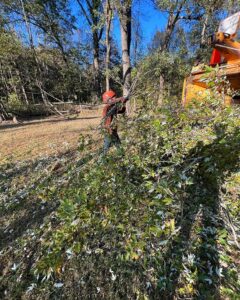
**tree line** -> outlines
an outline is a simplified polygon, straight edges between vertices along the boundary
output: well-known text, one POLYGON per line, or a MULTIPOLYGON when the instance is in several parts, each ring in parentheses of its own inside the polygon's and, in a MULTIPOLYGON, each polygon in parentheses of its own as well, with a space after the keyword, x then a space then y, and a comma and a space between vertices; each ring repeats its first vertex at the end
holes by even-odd
POLYGON ((37 104, 53 112, 57 110, 53 102, 72 102, 79 103, 90 102, 95 103, 99 102, 101 94, 111 88, 115 89, 120 93, 127 94, 131 86, 131 78, 135 73, 131 70, 141 68, 143 74, 149 73, 147 77, 143 75, 139 79, 141 83, 139 90, 142 91, 141 97, 155 97, 160 106, 166 94, 170 97, 179 95, 183 78, 196 55, 206 60, 209 52, 207 44, 207 38, 209 34, 216 30, 220 19, 225 15, 236 12, 239 7, 238 1, 210 0, 191 1, 187 0, 176 0, 172 1, 160 0, 33 0, 0 0, 0 111, 1 119, 6 119, 11 112, 34 112, 33 106, 37 104), (165 28, 161 31, 156 31, 151 41, 144 47, 143 28, 139 17, 136 13, 136 6, 140 7, 140 13, 144 14, 143 9, 150 6, 162 12, 162 18, 166 18, 165 28), (116 18, 120 28, 120 38, 114 38, 116 18))

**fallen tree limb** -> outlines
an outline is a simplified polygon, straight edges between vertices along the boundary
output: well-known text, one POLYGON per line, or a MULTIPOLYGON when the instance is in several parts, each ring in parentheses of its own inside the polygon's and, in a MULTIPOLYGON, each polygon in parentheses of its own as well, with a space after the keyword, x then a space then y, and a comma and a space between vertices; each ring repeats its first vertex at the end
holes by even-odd
POLYGON ((231 230, 234 242, 237 248, 240 249, 240 245, 239 244, 237 235, 235 227, 233 223, 228 209, 222 205, 221 204, 221 208, 223 213, 223 218, 225 222, 229 227, 231 230))

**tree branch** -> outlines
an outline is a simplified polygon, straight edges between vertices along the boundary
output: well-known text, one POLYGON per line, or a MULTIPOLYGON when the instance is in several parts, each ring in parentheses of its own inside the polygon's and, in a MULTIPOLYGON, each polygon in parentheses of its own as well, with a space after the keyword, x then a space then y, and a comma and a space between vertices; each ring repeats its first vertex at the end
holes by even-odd
POLYGON ((89 17, 84 7, 81 2, 81 0, 77 0, 77 2, 79 5, 81 9, 89 24, 91 27, 93 25, 92 22, 89 17))

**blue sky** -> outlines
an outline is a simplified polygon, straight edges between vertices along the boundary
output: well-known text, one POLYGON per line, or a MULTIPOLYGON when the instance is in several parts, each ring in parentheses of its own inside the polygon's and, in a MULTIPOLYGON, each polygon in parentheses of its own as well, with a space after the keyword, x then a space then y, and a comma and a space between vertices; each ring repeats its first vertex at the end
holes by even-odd
POLYGON ((150 41, 154 34, 157 30, 162 30, 165 28, 166 24, 166 16, 161 12, 155 8, 154 7, 151 1, 152 0, 138 0, 138 3, 135 4, 133 11, 133 16, 135 17, 139 16, 140 21, 143 33, 143 38, 148 42, 150 41))
MULTIPOLYGON (((166 26, 167 18, 166 13, 164 13, 155 8, 153 4, 153 0, 133 0, 133 32, 134 30, 134 23, 137 19, 141 25, 142 39, 142 45, 141 49, 145 52, 146 49, 154 35, 157 30, 163 31, 166 26)), ((79 41, 83 44, 91 40, 91 31, 84 16, 80 14, 80 10, 79 6, 75 0, 71 0, 71 9, 73 13, 77 20, 77 24, 78 30, 74 33, 73 38, 74 41, 79 41)), ((113 24, 113 36, 120 49, 120 27, 117 15, 113 24)), ((19 34, 25 34, 25 26, 19 28, 19 34)), ((36 45, 38 42, 38 38, 37 33, 34 32, 35 41, 36 45)))
MULTIPOLYGON (((151 40, 154 34, 158 30, 163 30, 166 24, 166 18, 163 13, 156 9, 154 7, 151 0, 135 0, 133 7, 133 21, 139 18, 140 23, 143 37, 143 45, 146 46, 151 40)), ((113 36, 115 40, 120 47, 120 32, 119 21, 117 17, 113 24, 113 36)), ((87 26, 87 24, 83 17, 79 13, 79 8, 76 3, 72 5, 73 12, 75 10, 75 14, 78 19, 78 23, 79 27, 83 27, 87 26)))

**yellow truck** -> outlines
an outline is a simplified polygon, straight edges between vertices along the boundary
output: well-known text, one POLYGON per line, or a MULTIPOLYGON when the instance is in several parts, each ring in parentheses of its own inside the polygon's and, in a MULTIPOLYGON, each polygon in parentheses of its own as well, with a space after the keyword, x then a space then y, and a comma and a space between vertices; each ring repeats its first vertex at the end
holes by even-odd
POLYGON ((213 47, 213 52, 211 58, 210 63, 206 68, 206 65, 197 63, 193 68, 189 76, 184 81, 182 96, 182 102, 183 106, 187 106, 192 101, 205 101, 207 94, 211 93, 211 88, 209 84, 210 79, 214 76, 219 79, 216 84, 220 85, 217 88, 224 98, 225 105, 240 104, 240 94, 238 95, 237 91, 240 90, 240 43, 236 39, 238 31, 240 27, 240 12, 239 12, 221 21, 217 32, 211 38, 211 43, 213 47), (231 93, 226 93, 224 89, 221 85, 221 79, 224 79, 229 85, 231 93))

